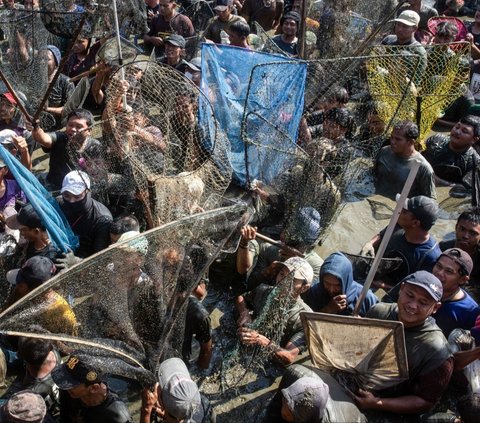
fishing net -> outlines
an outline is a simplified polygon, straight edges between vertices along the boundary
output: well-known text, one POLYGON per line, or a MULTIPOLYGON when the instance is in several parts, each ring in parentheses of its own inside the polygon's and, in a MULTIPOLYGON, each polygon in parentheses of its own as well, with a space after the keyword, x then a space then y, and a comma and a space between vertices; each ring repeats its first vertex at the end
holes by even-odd
POLYGON ((93 189, 99 198, 126 197, 140 201, 149 227, 172 221, 184 216, 215 207, 229 184, 231 176, 226 138, 217 129, 211 105, 195 85, 171 67, 151 62, 134 62, 123 67, 125 79, 122 83, 120 70, 114 74, 108 87, 104 121, 93 130, 102 140, 102 149, 95 157, 81 158, 77 150, 70 150, 71 161, 79 168, 88 172, 92 179, 93 189), (203 114, 211 116, 210 127, 206 128, 199 119, 199 108, 203 114), (123 94, 128 105, 124 109, 123 94))
POLYGON ((312 361, 315 366, 322 369, 333 371, 338 371, 336 379, 349 390, 355 392, 358 388, 371 390, 391 387, 408 378, 408 368, 403 329, 403 325, 398 322, 330 315, 321 313, 302 313, 302 320, 312 361))
POLYGON ((207 27, 208 22, 211 18, 215 16, 212 3, 204 0, 197 0, 199 1, 186 2, 180 11, 184 15, 188 16, 192 22, 194 28, 196 32, 203 32, 207 27))
POLYGON ((377 55, 383 55, 387 53, 393 53, 399 56, 405 56, 412 55, 412 51, 400 46, 376 46, 371 49, 371 59, 367 68, 369 84, 376 88, 372 97, 386 106, 378 112, 383 117, 390 110, 399 106, 395 98, 405 85, 405 80, 399 79, 398 74, 413 73, 413 77, 409 79, 412 83, 405 99, 398 110, 397 118, 403 120, 407 119, 415 121, 420 128, 419 145, 420 150, 424 150, 424 142, 434 122, 441 117, 446 108, 465 93, 470 69, 469 65, 470 45, 465 42, 449 44, 442 44, 425 46, 427 55, 417 54, 418 60, 403 62, 404 69, 400 69, 397 61, 390 63, 384 59, 377 58, 377 55))
POLYGON ((133 237, 120 244, 115 244, 46 282, 1 313, 0 334, 5 335, 36 336, 58 341, 59 350, 95 356, 111 373, 141 381, 145 380, 144 368, 154 372, 160 361, 173 356, 181 357, 185 316, 189 295, 203 276, 208 266, 219 253, 227 239, 233 234, 244 217, 246 208, 240 204, 187 217, 133 237))

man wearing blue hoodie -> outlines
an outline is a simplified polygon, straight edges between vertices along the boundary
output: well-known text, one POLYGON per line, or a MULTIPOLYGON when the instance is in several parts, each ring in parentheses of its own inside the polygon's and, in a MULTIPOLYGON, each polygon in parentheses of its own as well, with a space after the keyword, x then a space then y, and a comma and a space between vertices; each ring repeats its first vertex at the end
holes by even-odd
MULTIPOLYGON (((353 270, 351 262, 339 251, 330 255, 325 261, 320 271, 320 280, 309 289, 305 295, 305 303, 311 307, 313 311, 334 314, 351 315, 362 289, 362 285, 353 280, 353 270)), ((360 311, 360 316, 364 316, 372 306, 379 302, 377 297, 369 290, 362 304, 360 311)))

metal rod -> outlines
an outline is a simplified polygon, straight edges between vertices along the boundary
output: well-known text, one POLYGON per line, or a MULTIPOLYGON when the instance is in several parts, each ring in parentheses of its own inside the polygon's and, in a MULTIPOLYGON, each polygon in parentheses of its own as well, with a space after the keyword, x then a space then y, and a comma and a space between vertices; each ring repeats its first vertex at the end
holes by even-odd
POLYGON ((358 316, 362 304, 372 283, 377 270, 392 235, 402 209, 404 208, 405 203, 418 171, 420 165, 420 161, 415 160, 405 183, 399 199, 393 212, 392 216, 385 232, 366 279, 362 290, 354 309, 353 316, 358 316))

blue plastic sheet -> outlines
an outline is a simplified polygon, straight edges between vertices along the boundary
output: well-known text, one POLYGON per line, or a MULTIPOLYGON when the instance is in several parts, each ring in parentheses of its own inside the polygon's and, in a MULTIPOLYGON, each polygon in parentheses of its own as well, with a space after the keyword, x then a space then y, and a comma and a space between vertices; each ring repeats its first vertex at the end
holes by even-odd
POLYGON ((29 201, 40 217, 46 228, 50 238, 55 247, 65 252, 78 248, 79 243, 78 239, 71 229, 67 220, 53 196, 44 188, 33 174, 28 170, 7 150, 0 143, 0 156, 14 176, 16 181, 24 193, 29 201))
MULTIPOLYGON (((301 117, 303 112, 305 84, 307 69, 307 63, 277 55, 257 52, 224 45, 202 44, 202 89, 213 106, 215 119, 218 123, 218 129, 227 135, 230 145, 230 160, 233 170, 233 181, 244 187, 257 178, 269 183, 285 170, 287 158, 293 156, 282 153, 295 151, 295 142, 301 117)), ((212 132, 215 128, 212 115, 202 111, 207 109, 200 104, 199 117, 201 127, 212 132)))

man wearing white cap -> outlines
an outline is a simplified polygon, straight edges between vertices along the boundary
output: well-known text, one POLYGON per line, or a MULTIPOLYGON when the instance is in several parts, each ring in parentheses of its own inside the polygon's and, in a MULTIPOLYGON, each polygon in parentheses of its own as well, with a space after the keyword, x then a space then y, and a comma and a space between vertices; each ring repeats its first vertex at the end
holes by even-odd
POLYGON ((106 206, 95 200, 91 197, 90 188, 90 179, 86 173, 81 171, 72 171, 64 177, 61 190, 62 198, 60 202, 60 206, 66 217, 73 231, 79 238, 80 245, 75 253, 77 257, 85 258, 109 246, 110 240, 110 235, 109 230, 112 219, 112 215, 106 206))
MULTIPOLYGON (((275 279, 276 287, 262 284, 250 292, 237 298, 236 307, 240 317, 237 321, 239 340, 246 345, 259 345, 266 348, 270 348, 276 360, 285 365, 291 364, 305 347, 305 338, 300 318, 300 312, 312 312, 311 308, 303 302, 300 295, 309 290, 314 278, 314 273, 312 267, 305 259, 298 257, 292 257, 284 262, 275 262, 282 265, 280 270, 275 279), (289 289, 291 301, 283 331, 280 335, 280 341, 278 346, 272 339, 272 333, 268 337, 256 330, 252 329, 252 315, 257 318, 264 313, 267 305, 272 300, 278 299, 282 294, 282 288, 289 289), (294 276, 290 287, 288 277, 294 276), (254 310, 250 311, 247 304, 254 310)), ((277 326, 281 327, 283 322, 279 321, 277 326)))

